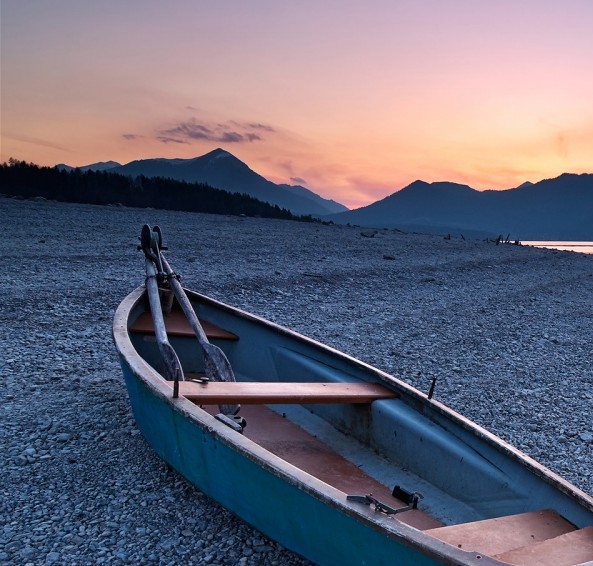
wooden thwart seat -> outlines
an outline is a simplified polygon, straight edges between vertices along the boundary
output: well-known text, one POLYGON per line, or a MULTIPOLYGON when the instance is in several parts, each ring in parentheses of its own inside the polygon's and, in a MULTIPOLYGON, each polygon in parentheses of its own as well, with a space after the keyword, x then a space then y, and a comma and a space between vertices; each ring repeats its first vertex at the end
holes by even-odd
POLYGON ((569 532, 554 538, 496 555, 495 558, 509 564, 519 564, 523 566, 575 566, 586 564, 593 564, 593 527, 587 527, 569 532))
POLYGON ((285 404, 338 403, 355 403, 360 404, 369 403, 375 400, 399 397, 397 393, 379 384, 371 383, 305 383, 259 382, 216 382, 198 383, 190 381, 181 381, 179 385, 179 394, 198 404, 227 404, 231 403, 254 404, 285 404))
MULTIPOLYGON (((167 334, 171 336, 188 337, 194 337, 194 332, 190 325, 183 312, 179 310, 172 310, 171 312, 163 314, 167 334)), ((208 339, 238 340, 238 336, 215 325, 206 321, 200 319, 200 323, 208 339)), ((151 312, 143 312, 134 322, 129 329, 133 332, 147 334, 154 334, 154 327, 151 312)))
POLYGON ((574 530, 574 526, 551 510, 542 510, 466 523, 452 525, 427 531, 434 537, 465 550, 476 551, 489 555, 499 554, 533 543, 549 539, 574 530))
POLYGON ((498 559, 509 564, 525 566, 577 566, 593 559, 593 526, 579 529, 552 510, 539 510, 473 522, 428 529, 427 533, 447 543, 467 551, 475 551, 498 559))

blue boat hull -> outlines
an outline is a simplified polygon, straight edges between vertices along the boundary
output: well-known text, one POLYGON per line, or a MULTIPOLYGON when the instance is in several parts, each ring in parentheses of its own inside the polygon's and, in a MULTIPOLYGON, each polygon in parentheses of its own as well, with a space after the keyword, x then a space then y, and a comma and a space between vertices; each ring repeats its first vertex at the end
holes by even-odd
MULTIPOLYGON (((239 434, 185 398, 172 398, 170 387, 148 362, 136 352, 129 335, 129 325, 143 308, 143 289, 139 288, 129 295, 119 307, 114 320, 114 334, 134 416, 141 433, 158 455, 204 493, 269 537, 321 566, 408 565, 474 565, 486 566, 503 564, 494 558, 456 548, 390 517, 346 500, 343 493, 295 467, 239 434)), ((406 408, 390 402, 376 402, 375 421, 394 418, 394 407, 401 408, 402 423, 414 435, 414 417, 410 411, 434 411, 430 421, 437 424, 433 433, 419 432, 428 442, 440 443, 446 427, 454 429, 456 437, 444 448, 453 452, 463 445, 469 468, 477 441, 486 444, 488 459, 498 457, 534 483, 544 499, 555 505, 576 524, 593 524, 590 498, 531 461, 525 461, 521 455, 486 432, 433 402, 428 403, 426 397, 398 381, 399 391, 407 401, 406 408)), ((330 349, 266 322, 201 296, 193 295, 204 302, 204 309, 222 309, 222 320, 239 319, 236 331, 253 324, 262 326, 262 333, 278 333, 279 344, 288 340, 299 344, 294 350, 309 364, 327 367, 327 358, 336 360, 331 368, 323 371, 334 374, 343 367, 356 376, 385 377, 380 372, 330 349)), ((228 350, 231 362, 244 365, 264 363, 237 350, 234 361, 232 345, 228 350)), ((475 465, 475 470, 484 466, 482 457, 475 465)), ((289 371, 292 358, 288 357, 284 367, 289 371)), ((254 375, 263 373, 256 367, 254 375)))
MULTIPOLYGON (((384 532, 363 524, 354 517, 349 516, 314 494, 308 492, 298 480, 288 481, 274 470, 265 468, 234 447, 227 444, 201 424, 194 422, 164 400, 153 395, 124 365, 123 370, 135 419, 144 437, 159 456, 204 493, 272 539, 318 564, 330 566, 359 566, 367 562, 377 566, 393 566, 395 556, 399 565, 438 565, 444 562, 420 554, 405 543, 405 536, 387 538, 384 532)), ((215 421, 212 426, 220 426, 215 421)))

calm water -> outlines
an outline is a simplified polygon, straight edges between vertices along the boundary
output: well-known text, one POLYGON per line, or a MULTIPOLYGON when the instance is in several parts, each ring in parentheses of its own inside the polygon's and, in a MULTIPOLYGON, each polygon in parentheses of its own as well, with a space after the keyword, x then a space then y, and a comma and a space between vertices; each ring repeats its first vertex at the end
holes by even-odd
POLYGON ((521 244, 537 247, 567 251, 572 251, 589 254, 593 254, 593 242, 587 241, 576 242, 572 241, 522 241, 521 244))

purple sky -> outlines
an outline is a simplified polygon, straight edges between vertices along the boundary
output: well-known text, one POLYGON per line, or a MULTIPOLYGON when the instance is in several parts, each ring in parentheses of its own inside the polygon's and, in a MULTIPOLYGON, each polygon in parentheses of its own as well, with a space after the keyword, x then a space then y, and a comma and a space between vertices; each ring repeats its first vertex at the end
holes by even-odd
POLYGON ((149 157, 195 157, 222 146, 272 181, 304 184, 318 193, 355 208, 384 197, 417 179, 457 181, 478 189, 514 187, 527 180, 536 181, 565 172, 592 172, 593 156, 593 1, 501 0, 493 3, 478 0, 330 2, 221 1, 217 2, 135 0, 90 2, 78 0, 1 0, 2 93, 1 160, 12 157, 46 165, 61 163, 80 165, 112 159, 123 163, 149 157))

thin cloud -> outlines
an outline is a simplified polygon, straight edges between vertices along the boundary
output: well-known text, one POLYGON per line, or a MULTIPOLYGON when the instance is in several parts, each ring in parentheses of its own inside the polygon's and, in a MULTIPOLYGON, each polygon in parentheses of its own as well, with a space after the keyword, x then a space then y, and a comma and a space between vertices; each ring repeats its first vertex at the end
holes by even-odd
POLYGON ((164 143, 189 143, 196 140, 216 142, 232 144, 235 143, 250 143, 262 140, 261 131, 274 132, 274 128, 262 124, 248 123, 242 123, 235 121, 231 121, 227 123, 210 124, 202 122, 198 122, 195 118, 186 121, 178 123, 175 127, 159 131, 157 137, 158 140, 164 143))
POLYGON ((72 150, 61 145, 56 144, 50 141, 38 138, 28 136, 18 135, 14 135, 9 133, 5 134, 5 138, 40 146, 61 151, 67 152, 71 152, 72 150))
POLYGON ((229 131, 230 132, 225 132, 217 139, 212 141, 220 141, 226 143, 240 143, 244 141, 244 136, 237 132, 233 132, 229 131))
POLYGON ((290 180, 294 183, 301 185, 305 185, 307 184, 305 180, 306 179, 304 179, 300 177, 290 177, 290 180))
POLYGON ((186 141, 166 136, 157 136, 157 140, 161 142, 166 144, 169 143, 186 144, 190 143, 186 141))
POLYGON ((213 133, 211 129, 201 124, 199 124, 194 121, 182 123, 173 128, 160 132, 162 136, 169 138, 176 138, 182 140, 187 139, 207 140, 213 138, 213 133))
POLYGON ((258 129, 269 132, 275 132, 274 128, 268 125, 266 125, 259 123, 249 123, 248 125, 249 127, 254 129, 258 129))

